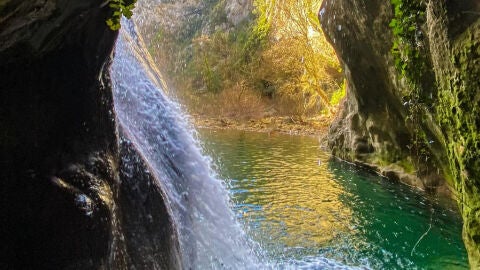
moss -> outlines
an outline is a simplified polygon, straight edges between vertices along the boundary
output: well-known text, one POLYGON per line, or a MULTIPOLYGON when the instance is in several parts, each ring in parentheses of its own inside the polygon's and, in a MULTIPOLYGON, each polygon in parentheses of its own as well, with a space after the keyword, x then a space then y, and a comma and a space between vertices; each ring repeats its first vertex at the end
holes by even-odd
POLYGON ((346 84, 347 86, 346 80, 344 80, 339 88, 339 89, 332 93, 330 100, 330 104, 333 105, 338 105, 345 96, 346 94, 346 84))
POLYGON ((438 122, 445 134, 447 143, 446 149, 453 178, 459 204, 464 221, 464 238, 469 254, 470 263, 473 268, 480 267, 480 192, 479 188, 480 184, 479 178, 480 174, 480 136, 479 132, 480 112, 480 98, 478 93, 480 86, 478 79, 480 75, 480 68, 478 62, 480 58, 480 23, 478 23, 458 38, 453 47, 451 60, 453 68, 449 75, 442 78, 444 86, 438 94, 439 103, 436 109, 436 114, 438 122))
MULTIPOLYGON (((480 46, 480 41, 475 40, 471 31, 467 31, 457 47, 453 49, 453 63, 455 71, 451 77, 444 77, 444 84, 450 87, 442 90, 439 94, 439 103, 437 107, 437 118, 449 142, 447 148, 453 175, 455 179, 466 178, 469 176, 479 175, 480 171, 480 167, 478 163, 478 157, 480 157, 480 136, 478 130, 478 126, 480 112, 478 90, 480 87, 478 80, 480 73, 478 65, 474 59, 479 59, 478 49, 480 46)), ((475 181, 479 184, 475 178, 470 181, 475 181)))
POLYGON ((394 37, 391 52, 394 59, 395 66, 400 76, 405 79, 406 84, 400 92, 401 98, 406 110, 405 123, 409 131, 411 138, 409 145, 407 146, 409 154, 414 157, 414 164, 417 169, 410 171, 415 171, 419 174, 426 174, 434 169, 439 167, 440 162, 432 152, 436 146, 431 143, 437 141, 435 133, 431 131, 431 108, 435 106, 434 96, 436 95, 436 89, 434 85, 431 60, 429 54, 427 42, 424 38, 424 29, 426 21, 426 5, 424 1, 418 0, 391 0, 394 16, 389 25, 392 31, 394 37))
MULTIPOLYGON (((391 0, 395 17, 390 24, 394 38, 391 52, 397 69, 408 84, 402 92, 403 103, 408 105, 407 112, 407 124, 412 135, 412 141, 410 146, 412 156, 419 160, 430 157, 434 150, 428 142, 432 136, 439 139, 437 146, 440 150, 441 162, 445 176, 455 190, 464 223, 464 236, 472 269, 480 268, 480 179, 480 136, 478 128, 480 124, 480 67, 480 20, 471 26, 451 44, 447 44, 438 51, 430 51, 421 38, 423 34, 422 28, 426 25, 425 18, 426 6, 421 0, 391 0), (429 82, 429 70, 434 70, 436 74, 436 85, 429 82), (424 122, 428 115, 433 115, 434 123, 424 122), (431 63, 430 55, 436 59, 435 69, 431 63), (435 128, 431 128, 432 124, 439 127, 440 132, 435 128), (428 98, 430 95, 436 99, 428 98)), ((448 39, 439 38, 431 42, 447 42, 448 39)), ((437 37, 443 35, 442 30, 435 28, 437 37)), ((447 14, 434 14, 445 20, 447 14)), ((414 162, 415 166, 419 166, 420 162, 414 162)), ((408 167, 408 164, 403 164, 402 167, 408 167)))
POLYGON ((391 0, 394 13, 394 17, 391 21, 389 25, 392 30, 394 37, 393 43, 391 51, 394 57, 396 68, 416 87, 420 87, 422 79, 427 67, 425 57, 423 39, 423 33, 421 26, 425 21, 425 5, 422 1, 416 0, 391 0))

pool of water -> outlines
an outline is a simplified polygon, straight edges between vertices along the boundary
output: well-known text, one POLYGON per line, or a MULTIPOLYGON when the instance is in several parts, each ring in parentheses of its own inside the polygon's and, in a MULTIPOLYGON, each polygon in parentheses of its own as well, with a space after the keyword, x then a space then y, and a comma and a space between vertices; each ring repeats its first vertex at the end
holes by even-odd
POLYGON ((452 203, 426 197, 423 193, 404 185, 395 183, 346 163, 332 160, 328 153, 321 149, 318 139, 311 137, 294 136, 226 130, 199 130, 204 150, 213 160, 220 178, 224 179, 230 193, 234 210, 250 238, 259 244, 264 255, 280 268, 302 267, 315 268, 315 261, 326 258, 350 266, 366 269, 468 269, 467 256, 461 237, 461 220, 452 203))

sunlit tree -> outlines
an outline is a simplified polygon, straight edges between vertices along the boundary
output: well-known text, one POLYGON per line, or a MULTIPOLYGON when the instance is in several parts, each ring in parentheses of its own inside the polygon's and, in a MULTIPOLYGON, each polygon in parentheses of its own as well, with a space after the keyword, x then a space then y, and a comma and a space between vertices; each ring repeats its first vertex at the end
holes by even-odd
MULTIPOLYGON (((229 25, 224 10, 226 1, 220 0, 209 0, 200 5, 206 13, 202 15, 192 15, 191 20, 185 20, 178 28, 170 28, 171 23, 161 26, 150 47, 157 59, 165 63, 165 67, 180 93, 202 107, 204 103, 220 104, 214 100, 221 97, 224 90, 234 92, 241 88, 239 96, 243 96, 247 92, 258 93, 261 99, 270 105, 274 104, 275 110, 281 114, 314 115, 325 109, 329 112, 331 94, 338 89, 341 81, 340 68, 334 52, 323 36, 317 15, 322 0, 253 0, 254 9, 248 19, 235 26, 229 25), (207 97, 205 102, 198 97, 207 97)), ((168 15, 173 5, 166 3, 162 11, 168 15)))
POLYGON ((265 2, 274 3, 269 38, 269 47, 262 53, 262 58, 265 68, 263 74, 267 80, 274 84, 278 95, 299 101, 297 113, 306 113, 319 107, 320 103, 327 109, 330 105, 330 94, 340 88, 341 77, 340 72, 340 67, 333 50, 324 37, 317 17, 317 12, 321 4, 320 0, 277 0, 273 1, 263 0, 265 2))

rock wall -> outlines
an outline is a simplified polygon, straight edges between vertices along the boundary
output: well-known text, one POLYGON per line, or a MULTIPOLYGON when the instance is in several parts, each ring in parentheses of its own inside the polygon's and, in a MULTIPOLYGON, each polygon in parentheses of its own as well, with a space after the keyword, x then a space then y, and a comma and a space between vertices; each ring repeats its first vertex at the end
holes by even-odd
POLYGON ((154 45, 158 45, 158 36, 173 35, 183 40, 193 39, 197 34, 204 34, 209 35, 216 30, 230 31, 243 22, 251 20, 252 16, 253 4, 253 0, 212 0, 208 1, 196 0, 185 0, 181 1, 139 1, 137 4, 141 12, 140 17, 136 16, 137 20, 135 21, 147 44, 154 45))
POLYGON ((113 13, 105 1, 28 0, 24 1, 3 1, 0 5, 0 73, 2 77, 0 84, 0 134, 1 232, 0 269, 171 269, 180 268, 174 229, 164 206, 162 196, 153 179, 142 170, 145 166, 127 143, 119 145, 108 68, 117 33, 109 29, 105 22, 113 13), (120 151, 129 154, 131 161, 120 160, 120 151), (133 170, 140 182, 134 181, 125 172, 133 170))
POLYGON ((348 160, 374 167, 385 175, 395 177, 404 182, 426 188, 420 179, 411 173, 412 169, 408 170, 412 161, 407 147, 411 140, 411 135, 405 123, 407 112, 401 99, 402 86, 398 75, 395 69, 390 51, 392 44, 393 36, 388 25, 392 17, 391 4, 385 1, 373 1, 367 4, 361 1, 324 1, 320 14, 322 25, 344 67, 348 85, 347 97, 342 105, 341 115, 336 119, 330 130, 329 145, 335 155, 348 160), (349 12, 353 8, 357 12, 349 12))
POLYGON ((370 167, 388 177, 416 186, 429 192, 451 193, 457 199, 464 221, 463 233, 472 269, 480 268, 480 138, 478 129, 480 125, 480 84, 480 3, 474 0, 422 1, 403 0, 399 1, 325 0, 319 12, 319 18, 326 34, 342 62, 348 82, 348 89, 341 113, 331 127, 329 137, 329 145, 336 156, 370 167))

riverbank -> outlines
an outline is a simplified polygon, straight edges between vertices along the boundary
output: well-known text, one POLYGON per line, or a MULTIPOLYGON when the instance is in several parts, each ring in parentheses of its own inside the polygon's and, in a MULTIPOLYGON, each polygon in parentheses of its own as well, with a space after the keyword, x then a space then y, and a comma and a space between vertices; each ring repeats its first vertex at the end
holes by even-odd
MULTIPOLYGON (((289 116, 279 116, 267 117, 256 119, 248 119, 244 120, 235 118, 219 117, 217 118, 196 114, 191 115, 194 124, 197 128, 208 129, 222 129, 239 130, 264 133, 273 134, 277 133, 282 134, 308 136, 313 136, 319 138, 323 148, 327 148, 327 137, 330 125, 333 116, 322 115, 308 118, 304 118, 289 116)), ((400 165, 396 163, 388 164, 381 166, 377 164, 369 162, 362 162, 357 160, 352 163, 361 167, 393 180, 418 189, 429 194, 444 194, 445 197, 452 198, 452 192, 446 183, 430 186, 426 186, 421 179, 414 173, 408 172, 400 165)))
POLYGON ((323 137, 327 135, 332 116, 319 115, 315 117, 305 118, 286 116, 280 116, 266 117, 258 119, 249 119, 245 120, 239 119, 220 117, 208 117, 201 115, 192 115, 194 125, 199 128, 216 129, 231 129, 269 133, 280 133, 294 135, 318 136, 323 137))

